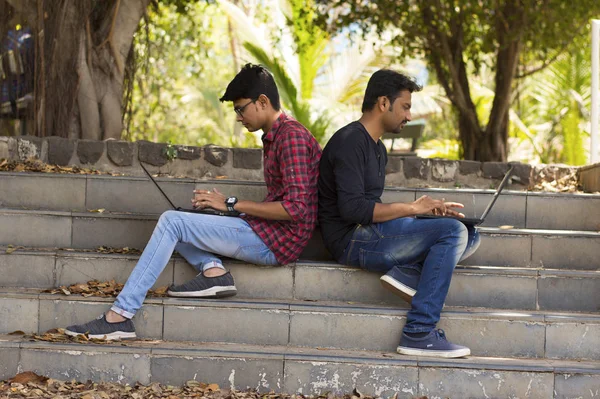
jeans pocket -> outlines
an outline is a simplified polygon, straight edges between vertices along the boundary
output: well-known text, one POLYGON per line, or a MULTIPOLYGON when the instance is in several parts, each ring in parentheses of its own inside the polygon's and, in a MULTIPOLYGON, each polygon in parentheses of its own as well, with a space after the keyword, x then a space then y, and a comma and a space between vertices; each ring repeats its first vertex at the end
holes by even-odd
POLYGON ((353 253, 354 251, 355 241, 351 240, 348 244, 343 254, 342 255, 341 259, 337 260, 339 264, 340 263, 347 266, 352 266, 356 267, 358 266, 357 261, 352 258, 356 258, 355 257, 353 253))
POLYGON ((355 230, 352 236, 351 241, 371 241, 379 237, 378 231, 371 225, 358 225, 355 230))
POLYGON ((359 254, 358 258, 360 267, 369 271, 386 272, 388 271, 398 263, 391 253, 383 252, 378 252, 359 249, 359 254))

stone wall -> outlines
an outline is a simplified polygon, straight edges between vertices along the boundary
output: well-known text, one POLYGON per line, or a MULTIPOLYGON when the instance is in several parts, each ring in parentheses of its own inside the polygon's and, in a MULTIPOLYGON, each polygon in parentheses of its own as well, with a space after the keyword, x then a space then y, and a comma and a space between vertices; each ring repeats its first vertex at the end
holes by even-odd
MULTIPOLYGON (((144 174, 139 165, 141 160, 153 172, 179 177, 208 178, 224 178, 246 180, 263 180, 262 159, 262 149, 225 148, 211 145, 203 147, 183 146, 173 146, 177 154, 174 159, 169 159, 167 153, 173 153, 173 149, 168 150, 168 145, 142 141, 137 142, 74 140, 56 137, 43 138, 27 136, 19 137, 0 137, 0 158, 24 161, 31 158, 36 158, 48 163, 63 166, 76 166, 125 175, 140 176, 144 174)), ((518 190, 531 188, 543 181, 557 180, 576 173, 577 168, 556 165, 533 167, 527 164, 491 162, 459 161, 390 155, 386 171, 386 184, 391 186, 432 187, 494 188, 511 165, 515 167, 514 176, 510 188, 518 190)))

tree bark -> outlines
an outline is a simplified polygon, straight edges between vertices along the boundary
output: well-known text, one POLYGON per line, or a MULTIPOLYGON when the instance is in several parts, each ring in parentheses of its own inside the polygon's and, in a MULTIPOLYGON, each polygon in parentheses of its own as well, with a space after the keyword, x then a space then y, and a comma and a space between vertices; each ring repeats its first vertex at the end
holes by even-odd
MULTIPOLYGON (((92 71, 93 80, 97 101, 96 105, 100 116, 100 130, 98 139, 120 139, 123 131, 123 96, 126 59, 133 43, 133 37, 145 12, 150 0, 116 0, 115 13, 112 17, 105 20, 105 25, 101 27, 101 31, 108 31, 107 36, 101 44, 92 50, 92 65, 87 67, 92 71)), ((83 135, 92 136, 84 132, 89 128, 97 135, 97 127, 92 125, 82 126, 83 135)), ((80 108, 83 103, 79 103, 80 108)))
POLYGON ((98 2, 91 0, 22 0, 18 4, 22 12, 32 17, 28 19, 38 41, 36 48, 36 114, 37 124, 36 135, 41 136, 51 135, 65 137, 101 140, 112 138, 120 139, 123 129, 123 97, 126 60, 133 43, 133 37, 145 12, 150 0, 105 0, 98 2))
POLYGON ((522 44, 522 28, 527 23, 523 19, 525 15, 518 0, 508 0, 498 12, 496 27, 498 46, 496 57, 495 94, 487 126, 482 127, 477 115, 477 110, 471 96, 466 64, 464 57, 463 32, 462 28, 465 16, 459 12, 449 20, 451 31, 449 35, 430 21, 439 21, 445 19, 438 13, 444 8, 439 0, 433 9, 431 0, 422 0, 420 6, 424 22, 428 28, 428 37, 429 59, 440 82, 458 115, 459 138, 462 146, 464 159, 480 161, 506 161, 508 153, 509 114, 513 82, 515 78, 522 44))
POLYGON ((102 135, 100 127, 100 116, 98 108, 98 101, 91 73, 88 64, 86 56, 86 45, 87 39, 82 38, 80 42, 79 65, 78 67, 79 71, 80 82, 77 101, 79 107, 80 125, 81 126, 80 137, 86 139, 96 140, 102 135))
POLYGON ((522 27, 527 24, 523 19, 526 13, 521 10, 519 1, 507 1, 504 8, 498 15, 496 27, 497 37, 499 46, 496 58, 495 93, 492 108, 483 138, 479 144, 480 159, 490 161, 506 161, 508 154, 509 113, 511 101, 513 82, 515 78, 522 44, 522 27))
MULTIPOLYGON (((425 1, 420 5, 423 13, 423 21, 429 28, 428 40, 430 52, 429 59, 433 66, 440 82, 458 115, 459 138, 463 149, 463 158, 469 160, 477 160, 479 156, 478 148, 483 132, 478 117, 476 107, 471 96, 466 64, 463 58, 464 48, 462 38, 462 16, 458 15, 452 23, 452 36, 447 35, 436 26, 426 21, 440 20, 441 16, 435 14, 425 1)), ((438 2, 437 11, 441 10, 441 6, 438 2)))

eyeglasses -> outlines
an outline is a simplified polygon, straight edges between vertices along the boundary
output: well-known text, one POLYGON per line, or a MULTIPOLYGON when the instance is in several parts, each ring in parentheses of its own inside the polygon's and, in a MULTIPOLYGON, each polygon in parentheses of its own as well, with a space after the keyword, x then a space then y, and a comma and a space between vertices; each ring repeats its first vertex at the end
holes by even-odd
POLYGON ((243 114, 247 106, 251 104, 256 102, 258 100, 251 100, 251 101, 244 105, 243 106, 234 108, 234 112, 240 117, 243 117, 243 114))

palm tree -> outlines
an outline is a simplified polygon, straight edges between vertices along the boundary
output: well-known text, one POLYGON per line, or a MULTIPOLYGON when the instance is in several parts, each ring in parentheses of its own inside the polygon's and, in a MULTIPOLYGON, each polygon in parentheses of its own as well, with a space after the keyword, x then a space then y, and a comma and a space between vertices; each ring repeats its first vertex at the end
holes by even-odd
POLYGON ((521 123, 517 128, 518 133, 524 135, 523 139, 531 143, 542 163, 566 163, 572 165, 581 165, 586 163, 587 157, 584 142, 589 135, 589 126, 590 118, 588 110, 591 102, 591 57, 589 45, 584 45, 561 56, 545 70, 533 78, 526 80, 518 90, 519 98, 516 106, 521 123))
POLYGON ((242 9, 228 0, 219 0, 218 3, 229 18, 250 58, 254 61, 264 65, 273 75, 278 86, 283 105, 296 119, 309 129, 319 141, 324 142, 331 132, 329 128, 335 123, 345 123, 352 118, 343 116, 352 109, 352 98, 363 95, 371 70, 369 66, 378 59, 372 45, 368 45, 364 42, 335 47, 337 40, 310 22, 317 16, 304 12, 311 7, 303 1, 295 0, 285 0, 269 4, 275 9, 272 20, 276 32, 270 32, 269 36, 278 38, 277 43, 263 34, 264 30, 254 19, 246 15, 242 9))

